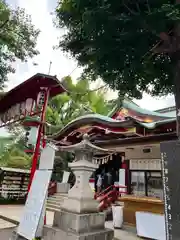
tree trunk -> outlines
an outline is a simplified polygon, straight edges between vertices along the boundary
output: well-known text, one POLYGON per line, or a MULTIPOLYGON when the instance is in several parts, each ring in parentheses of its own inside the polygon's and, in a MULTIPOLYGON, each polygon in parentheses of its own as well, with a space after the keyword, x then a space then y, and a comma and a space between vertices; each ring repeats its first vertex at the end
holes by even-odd
MULTIPOLYGON (((174 29, 174 36, 175 40, 173 45, 174 52, 172 56, 173 63, 174 67, 174 93, 175 97, 176 111, 176 126, 177 136, 179 140, 180 138, 180 23, 178 23, 174 29)), ((177 0, 177 3, 179 3, 179 0, 177 0)))
POLYGON ((179 57, 178 59, 177 54, 176 52, 176 61, 174 61, 175 65, 174 76, 174 92, 176 108, 176 130, 178 139, 180 139, 180 52, 179 55, 178 53, 179 57))
MULTIPOLYGON (((172 56, 173 63, 174 67, 174 92, 176 108, 176 130, 178 139, 180 140, 180 23, 179 23, 175 26, 174 30, 175 44, 176 45, 172 47, 176 50, 172 56)), ((176 4, 180 4, 180 0, 176 0, 176 4)))

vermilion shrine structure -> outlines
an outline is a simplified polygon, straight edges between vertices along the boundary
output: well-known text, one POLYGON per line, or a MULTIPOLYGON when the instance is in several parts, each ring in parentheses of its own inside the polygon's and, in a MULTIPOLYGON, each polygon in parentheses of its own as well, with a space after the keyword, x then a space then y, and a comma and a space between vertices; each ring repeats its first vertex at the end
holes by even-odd
MULTIPOLYGON (((97 153, 93 158, 94 162, 106 170, 112 168, 116 171, 123 169, 124 173, 123 185, 127 186, 128 197, 121 196, 121 199, 124 203, 124 222, 132 225, 136 225, 135 214, 137 207, 143 211, 146 205, 146 211, 150 212, 154 211, 161 214, 164 212, 162 173, 160 150, 160 142, 168 140, 177 139, 176 134, 176 120, 173 111, 169 110, 153 111, 149 111, 141 108, 132 102, 124 100, 120 108, 116 107, 108 116, 104 116, 96 114, 91 114, 75 119, 53 136, 49 136, 48 140, 54 142, 58 147, 70 148, 71 145, 75 145, 83 141, 83 135, 88 134, 90 142, 97 146, 109 149, 111 149, 111 153, 107 154, 97 153), (112 154, 113 149, 116 154, 112 154), (136 202, 136 206, 133 206, 134 202, 136 202)), ((0 100, 0 111, 1 127, 17 122, 23 122, 25 118, 30 117, 33 124, 38 127, 38 131, 37 140, 33 156, 29 189, 36 169, 40 152, 41 141, 44 148, 46 144, 44 129, 45 119, 45 115, 48 99, 66 91, 56 77, 42 74, 37 74, 4 95, 0 100)))
POLYGON ((33 155, 31 172, 30 176, 29 189, 31 184, 37 165, 40 152, 40 145, 42 141, 45 147, 44 132, 45 116, 47 104, 49 99, 53 97, 66 91, 63 86, 55 76, 52 76, 38 73, 33 76, 8 92, 4 94, 0 100, 0 127, 4 127, 16 122, 23 123, 26 117, 31 117, 31 123, 38 127, 38 131, 37 140, 33 155))
MULTIPOLYGON (((116 152, 120 152, 120 158, 126 160, 121 162, 121 168, 126 169, 127 173, 132 168, 134 160, 128 159, 129 152, 133 150, 133 146, 141 146, 145 141, 146 147, 153 145, 158 142, 170 139, 176 139, 175 129, 176 129, 175 117, 173 111, 168 111, 164 110, 158 111, 149 111, 141 108, 129 100, 123 100, 121 107, 116 106, 108 116, 104 116, 96 114, 92 114, 81 117, 71 122, 56 134, 48 137, 51 140, 60 146, 66 145, 65 146, 77 143, 82 140, 82 136, 86 133, 90 136, 90 140, 97 145, 104 147, 115 149, 116 152), (116 149, 121 145, 121 150, 116 149)), ((0 100, 0 115, 1 123, 0 127, 4 127, 16 122, 22 123, 28 117, 30 117, 31 124, 38 126, 38 134, 32 162, 31 174, 29 188, 37 165, 41 141, 45 147, 44 133, 45 115, 48 100, 52 97, 67 91, 66 90, 56 77, 38 73, 2 96, 0 100)), ((94 159, 101 165, 106 163, 111 154, 106 157, 97 155, 94 159)), ((159 165, 160 157, 150 164, 159 166, 159 165)), ((130 185, 128 175, 126 172, 126 186, 130 185)), ((137 168, 142 170, 142 166, 135 166, 133 170, 137 168)), ((147 195, 147 188, 144 194, 147 195)), ((148 170, 148 166, 144 167, 148 170)), ((156 170, 160 171, 159 167, 156 170)))
POLYGON ((80 117, 71 122, 57 133, 49 138, 56 141, 57 145, 70 145, 81 141, 84 134, 87 133, 90 137, 90 141, 96 145, 114 150, 115 154, 99 155, 97 154, 93 159, 103 168, 116 168, 119 172, 119 169, 125 169, 125 183, 129 194, 140 194, 143 196, 153 197, 153 196, 162 198, 163 194, 163 190, 161 174, 160 142, 176 139, 176 114, 174 108, 164 109, 153 111, 146 110, 141 108, 136 104, 131 101, 125 99, 122 103, 120 107, 116 106, 108 116, 104 116, 97 114, 91 114, 80 117), (143 182, 143 186, 142 190, 139 189, 137 179, 142 174, 143 182), (150 190, 150 185, 154 184, 155 181, 157 185, 153 191, 150 190), (151 181, 148 183, 148 179, 150 177, 151 181))

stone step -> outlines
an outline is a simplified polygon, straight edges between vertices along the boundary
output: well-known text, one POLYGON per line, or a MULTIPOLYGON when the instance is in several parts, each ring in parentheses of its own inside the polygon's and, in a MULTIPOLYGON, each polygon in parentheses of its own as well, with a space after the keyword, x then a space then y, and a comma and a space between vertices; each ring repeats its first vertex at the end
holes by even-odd
POLYGON ((46 205, 46 209, 48 206, 48 208, 52 208, 59 209, 61 208, 61 204, 55 204, 49 203, 46 205))
POLYGON ((60 200, 65 198, 63 197, 59 197, 61 196, 57 197, 50 197, 47 199, 52 199, 56 200, 60 199, 60 200))
POLYGON ((55 196, 48 197, 51 198, 56 199, 67 198, 67 196, 57 195, 53 195, 55 196))
POLYGON ((58 199, 51 198, 47 199, 47 202, 52 202, 57 203, 55 202, 59 203, 63 202, 67 199, 65 198, 60 198, 58 199))
POLYGON ((46 212, 47 211, 53 212, 60 211, 60 209, 55 207, 56 208, 47 206, 46 208, 46 212))
POLYGON ((53 199, 62 199, 63 197, 63 199, 68 197, 57 195, 59 196, 55 196, 55 195, 48 198, 53 199))
POLYGON ((59 202, 55 201, 49 200, 47 201, 47 205, 52 204, 61 206, 59 205, 63 205, 61 204, 65 201, 57 201, 59 202))
POLYGON ((63 197, 59 197, 55 198, 56 197, 49 197, 51 198, 47 198, 55 201, 58 201, 64 199, 63 197))
POLYGON ((64 199, 68 197, 59 196, 55 196, 53 197, 49 197, 49 199, 58 199, 56 200, 60 199, 64 199))
POLYGON ((51 196, 53 197, 54 196, 58 196, 67 197, 68 195, 68 193, 55 193, 55 194, 51 196))
POLYGON ((62 202, 67 199, 65 198, 58 198, 60 199, 54 198, 50 198, 48 199, 47 200, 47 201, 54 202, 62 202))
POLYGON ((54 211, 52 212, 59 210, 60 208, 60 207, 64 201, 67 197, 67 194, 63 194, 57 193, 56 194, 48 198, 47 201, 46 209, 48 210, 49 208, 49 211, 54 211))

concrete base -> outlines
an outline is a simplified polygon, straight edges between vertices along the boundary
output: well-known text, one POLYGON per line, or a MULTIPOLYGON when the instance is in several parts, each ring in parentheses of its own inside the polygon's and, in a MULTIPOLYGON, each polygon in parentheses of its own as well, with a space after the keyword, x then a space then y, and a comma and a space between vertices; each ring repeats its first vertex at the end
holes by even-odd
POLYGON ((83 233, 79 234, 65 231, 62 230, 54 227, 46 226, 44 227, 43 240, 61 240, 59 239, 68 240, 112 240, 114 236, 114 232, 112 230, 108 229, 100 230, 92 232, 87 233, 83 233))
POLYGON ((56 227, 64 231, 70 231, 74 233, 84 233, 102 229, 104 229, 105 217, 104 213, 78 214, 71 213, 63 211, 59 211, 61 212, 55 212, 54 217, 53 227, 56 227))
POLYGON ((74 197, 74 198, 68 196, 68 198, 64 200, 63 205, 62 203, 61 209, 65 211, 69 211, 78 214, 91 213, 95 213, 99 212, 98 207, 98 203, 95 199, 91 198, 83 198, 79 199, 74 197))
POLYGON ((80 214, 72 213, 64 211, 58 211, 60 212, 55 212, 53 226, 45 226, 43 232, 43 240, 57 240, 61 239, 66 240, 112 240, 114 236, 114 231, 109 229, 105 229, 104 225, 105 223, 105 217, 104 213, 98 213, 80 214))
POLYGON ((61 194, 67 193, 68 193, 68 192, 70 188, 70 184, 68 183, 57 183, 57 193, 63 193, 61 194))

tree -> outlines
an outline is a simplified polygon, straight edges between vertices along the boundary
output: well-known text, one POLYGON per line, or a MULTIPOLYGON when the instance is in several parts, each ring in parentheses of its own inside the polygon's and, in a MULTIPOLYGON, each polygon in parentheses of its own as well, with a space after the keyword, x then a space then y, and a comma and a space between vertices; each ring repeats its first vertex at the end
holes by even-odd
POLYGON ((112 105, 108 103, 109 102, 105 99, 105 95, 107 90, 103 88, 98 88, 100 90, 96 91, 91 90, 88 80, 83 78, 79 79, 76 84, 73 84, 72 78, 68 76, 63 79, 63 84, 68 90, 68 92, 57 96, 50 100, 46 114, 47 122, 54 126, 50 128, 52 131, 56 131, 64 126, 74 119, 80 116, 84 115, 88 113, 96 113, 104 115, 107 115, 110 110, 112 109, 112 105))
POLYGON ((31 165, 32 157, 27 155, 24 151, 14 146, 11 150, 4 155, 4 159, 3 160, 2 158, 3 166, 12 168, 29 169, 30 169, 31 165))
POLYGON ((32 157, 27 154, 24 152, 25 146, 24 131, 23 127, 16 124, 12 124, 11 127, 8 128, 10 135, 9 137, 1 137, 0 140, 0 166, 7 167, 17 168, 28 169, 31 167, 32 157))
MULTIPOLYGON (((29 156, 25 153, 20 139, 17 143, 14 143, 15 138, 12 135, 12 139, 7 142, 8 141, 4 139, 4 148, 1 147, 0 162, 0 166, 6 167, 17 168, 25 169, 29 169, 31 165, 31 156, 29 156)), ((1 145, 3 145, 2 142, 1 145)))
POLYGON ((27 61, 28 58, 32 58, 38 54, 36 47, 37 38, 39 34, 39 30, 35 29, 32 23, 30 16, 26 15, 24 10, 19 8, 15 10, 10 9, 10 8, 4 0, 0 0, 0 84, 1 90, 4 86, 4 83, 8 80, 7 77, 8 73, 12 73, 16 70, 12 66, 13 62, 18 59, 22 61, 27 61))
MULTIPOLYGON (((113 0, 100 1, 94 0, 61 0, 56 10, 57 16, 57 26, 64 27, 68 30, 58 45, 65 51, 69 52, 77 59, 80 65, 85 67, 84 73, 92 79, 95 79, 100 76, 110 87, 119 91, 121 95, 126 95, 137 98, 141 98, 143 92, 147 92, 148 94, 161 96, 170 93, 174 93, 177 107, 177 113, 180 112, 180 73, 180 0, 161 0, 157 1, 153 0, 136 1, 126 0, 117 1, 113 0)), ((180 125, 179 123, 178 132, 179 132, 180 125)))
MULTIPOLYGON (((51 134, 58 131, 71 121, 80 116, 84 115, 88 113, 96 113, 104 115, 107 115, 114 105, 114 100, 111 104, 105 99, 105 95, 108 90, 104 88, 100 88, 96 91, 91 90, 88 80, 83 78, 78 79, 77 84, 74 84, 70 76, 63 78, 63 84, 68 90, 68 92, 57 96, 50 100, 46 114, 46 118, 47 122, 53 125, 49 127, 48 131, 50 135, 51 134)), ((57 152, 55 160, 53 176, 52 178, 58 180, 62 179, 62 175, 64 170, 70 170, 68 167, 68 162, 72 161, 72 154, 65 152, 57 152)))

